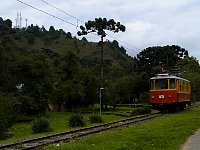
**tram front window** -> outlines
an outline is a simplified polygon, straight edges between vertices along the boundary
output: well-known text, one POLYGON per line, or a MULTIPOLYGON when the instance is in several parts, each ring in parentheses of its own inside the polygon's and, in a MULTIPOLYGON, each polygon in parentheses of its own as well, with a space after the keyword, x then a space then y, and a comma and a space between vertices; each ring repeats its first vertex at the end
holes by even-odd
POLYGON ((159 79, 155 80, 155 89, 168 89, 168 80, 166 79, 159 79))

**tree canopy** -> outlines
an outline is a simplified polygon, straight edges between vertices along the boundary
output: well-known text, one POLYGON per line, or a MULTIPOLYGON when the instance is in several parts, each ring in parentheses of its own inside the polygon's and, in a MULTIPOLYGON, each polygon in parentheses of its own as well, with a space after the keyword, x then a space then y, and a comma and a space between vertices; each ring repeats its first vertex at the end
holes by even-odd
POLYGON ((177 66, 179 60, 183 59, 184 57, 188 56, 188 51, 183 48, 179 47, 181 46, 174 45, 170 46, 169 45, 165 46, 162 47, 160 46, 154 47, 149 47, 140 52, 137 56, 138 68, 141 70, 147 70, 149 73, 155 67, 159 66, 162 67, 177 66))
POLYGON ((114 32, 118 32, 120 31, 125 32, 125 27, 123 24, 122 26, 120 22, 115 22, 114 19, 107 20, 106 18, 95 18, 95 20, 93 21, 89 20, 89 21, 85 23, 85 28, 84 26, 80 26, 81 31, 77 31, 79 32, 77 33, 79 36, 84 35, 86 35, 91 32, 97 32, 97 34, 103 36, 101 37, 105 37, 106 35, 105 29, 106 30, 112 31, 114 32))

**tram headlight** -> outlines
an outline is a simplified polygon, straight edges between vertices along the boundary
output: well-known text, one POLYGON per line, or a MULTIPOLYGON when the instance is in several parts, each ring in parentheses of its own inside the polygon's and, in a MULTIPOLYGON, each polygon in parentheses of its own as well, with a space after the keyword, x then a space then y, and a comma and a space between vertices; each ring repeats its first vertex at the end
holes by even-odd
POLYGON ((152 100, 153 99, 156 97, 152 96, 152 100))

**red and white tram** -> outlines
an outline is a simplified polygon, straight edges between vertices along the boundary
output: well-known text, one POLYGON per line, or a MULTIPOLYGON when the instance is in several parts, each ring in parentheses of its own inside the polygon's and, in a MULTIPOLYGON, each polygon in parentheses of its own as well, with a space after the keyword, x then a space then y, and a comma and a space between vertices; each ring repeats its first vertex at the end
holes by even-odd
POLYGON ((156 76, 151 78, 150 81, 150 103, 154 109, 155 108, 161 110, 169 110, 177 108, 175 107, 179 107, 182 109, 186 107, 186 104, 189 105, 191 104, 191 86, 190 81, 180 77, 173 75, 167 74, 169 73, 165 73, 163 74, 159 74, 156 76))

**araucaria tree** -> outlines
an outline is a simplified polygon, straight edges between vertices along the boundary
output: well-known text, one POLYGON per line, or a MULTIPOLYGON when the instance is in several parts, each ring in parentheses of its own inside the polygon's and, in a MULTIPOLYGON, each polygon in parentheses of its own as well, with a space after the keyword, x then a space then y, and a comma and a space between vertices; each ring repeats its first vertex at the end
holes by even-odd
POLYGON ((107 20, 106 18, 95 18, 95 20, 94 21, 90 21, 89 19, 89 21, 85 23, 85 28, 84 26, 80 26, 81 31, 78 31, 78 36, 84 35, 88 35, 86 34, 93 32, 97 32, 98 35, 101 36, 101 41, 99 42, 101 47, 101 77, 103 77, 103 38, 106 37, 106 33, 105 30, 107 30, 117 33, 120 31, 125 32, 125 27, 123 24, 122 26, 120 22, 115 22, 114 19, 107 20))

